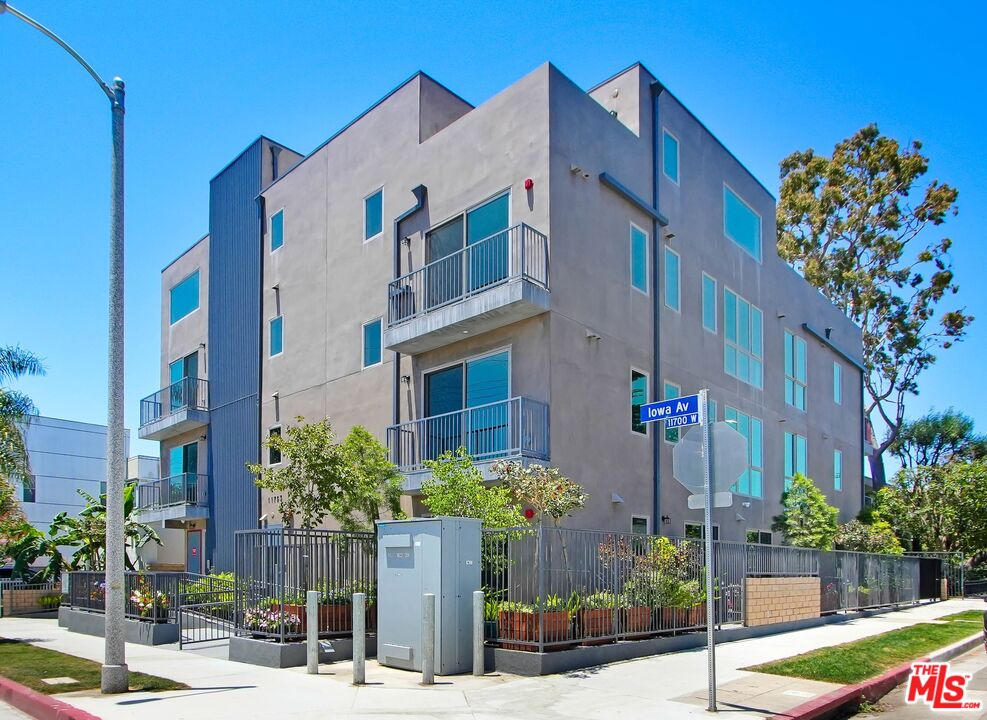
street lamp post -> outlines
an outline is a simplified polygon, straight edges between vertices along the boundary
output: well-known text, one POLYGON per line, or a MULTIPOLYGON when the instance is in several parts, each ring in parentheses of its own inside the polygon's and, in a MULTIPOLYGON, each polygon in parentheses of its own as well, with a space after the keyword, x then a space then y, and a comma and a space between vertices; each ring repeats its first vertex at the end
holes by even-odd
POLYGON ((112 114, 112 165, 111 169, 109 301, 106 534, 105 657, 101 672, 101 689, 103 693, 119 693, 128 691, 129 674, 125 659, 124 515, 123 498, 125 474, 125 442, 123 422, 124 402, 123 383, 124 359, 124 81, 117 76, 109 86, 81 56, 53 32, 8 4, 5 0, 0 0, 0 15, 8 12, 41 32, 67 51, 93 78, 110 101, 112 114))

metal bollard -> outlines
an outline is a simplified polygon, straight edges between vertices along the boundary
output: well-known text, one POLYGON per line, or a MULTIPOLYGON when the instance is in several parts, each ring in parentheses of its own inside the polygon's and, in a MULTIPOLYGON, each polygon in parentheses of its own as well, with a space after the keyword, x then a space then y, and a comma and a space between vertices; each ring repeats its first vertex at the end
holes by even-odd
POLYGON ((422 684, 427 685, 434 684, 435 658, 435 594, 428 593, 423 595, 422 610, 423 608, 422 627, 422 684))
POLYGON ((484 664, 484 593, 481 591, 474 591, 473 596, 473 676, 483 676, 485 671, 484 664))
POLYGON ((354 593, 352 598, 353 614, 353 685, 361 685, 365 683, 366 634, 366 595, 362 593, 354 593))
POLYGON ((307 660, 307 674, 319 674, 319 642, 318 637, 319 633, 318 610, 320 595, 319 591, 309 590, 306 594, 306 610, 307 636, 306 640, 307 660))

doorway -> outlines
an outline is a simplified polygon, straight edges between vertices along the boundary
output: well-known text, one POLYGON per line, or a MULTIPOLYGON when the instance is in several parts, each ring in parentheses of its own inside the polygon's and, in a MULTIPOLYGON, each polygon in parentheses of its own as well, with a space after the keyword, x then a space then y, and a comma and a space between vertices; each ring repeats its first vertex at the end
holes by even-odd
POLYGON ((186 533, 186 572, 197 574, 202 574, 202 530, 188 530, 186 533))

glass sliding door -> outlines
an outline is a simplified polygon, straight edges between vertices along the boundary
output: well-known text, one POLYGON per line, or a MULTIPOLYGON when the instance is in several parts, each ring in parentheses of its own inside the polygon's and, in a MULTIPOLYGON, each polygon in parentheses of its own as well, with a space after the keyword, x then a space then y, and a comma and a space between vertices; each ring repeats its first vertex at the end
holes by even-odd
POLYGON ((463 365, 456 365, 425 375, 425 412, 426 418, 422 430, 422 460, 434 459, 446 451, 454 452, 464 443, 462 435, 462 416, 459 412, 463 407, 463 365))
POLYGON ((469 426, 468 449, 475 458, 488 458, 503 455, 510 445, 509 420, 509 404, 503 401, 509 400, 509 353, 505 352, 466 362, 466 404, 469 426))
POLYGON ((169 365, 169 380, 170 410, 174 411, 184 406, 197 406, 195 395, 196 391, 196 384, 192 382, 180 382, 188 378, 194 379, 198 377, 197 363, 198 353, 193 353, 174 362, 169 365))
POLYGON ((162 503, 167 505, 185 503, 196 503, 198 461, 197 463, 198 444, 194 442, 185 445, 171 448, 169 452, 169 463, 167 480, 162 482, 167 486, 162 488, 162 503))
POLYGON ((461 216, 427 233, 426 239, 426 260, 427 264, 425 281, 426 303, 428 310, 458 299, 462 294, 462 278, 463 258, 461 252, 464 240, 464 222, 461 216))
POLYGON ((475 246, 469 253, 469 273, 468 288, 471 293, 506 279, 509 273, 509 242, 508 238, 509 216, 509 194, 504 194, 468 212, 466 216, 466 246, 475 246))

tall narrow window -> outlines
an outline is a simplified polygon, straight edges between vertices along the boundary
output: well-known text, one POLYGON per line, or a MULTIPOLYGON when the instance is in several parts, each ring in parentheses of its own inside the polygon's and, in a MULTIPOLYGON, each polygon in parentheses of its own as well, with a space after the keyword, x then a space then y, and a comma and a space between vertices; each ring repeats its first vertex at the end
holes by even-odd
POLYGON ((380 363, 382 359, 382 322, 379 318, 363 325, 363 367, 366 368, 380 363))
POLYGON ((283 316, 278 316, 270 320, 270 338, 269 355, 272 357, 283 353, 283 316))
POLYGON ((705 273, 702 274, 702 305, 703 327, 710 332, 717 333, 717 301, 716 280, 705 273))
MULTIPOLYGON (((275 465, 281 462, 282 458, 281 451, 275 447, 271 447, 269 443, 268 447, 268 465, 275 465)), ((269 442, 271 438, 281 436, 281 427, 274 427, 269 429, 269 442)))
POLYGON ((761 261, 761 217, 729 187, 724 185, 724 235, 735 243, 757 260, 761 261))
POLYGON ((664 129, 662 150, 663 156, 663 161, 662 165, 664 174, 673 182, 679 184, 679 141, 668 131, 664 129))
POLYGON ((170 303, 170 323, 174 324, 197 309, 199 305, 199 269, 194 272, 171 288, 169 293, 170 303))
POLYGON ((648 393, 648 375, 631 369, 630 381, 631 425, 632 432, 647 435, 647 424, 641 421, 641 407, 647 403, 648 393))
POLYGON ((757 388, 763 388, 762 312, 757 308, 730 290, 724 288, 724 372, 757 388))
POLYGON ((630 233, 631 277, 632 286, 647 295, 649 289, 648 276, 648 233, 635 225, 631 224, 630 233))
POLYGON ((806 411, 806 344, 804 339, 785 330, 784 338, 785 388, 785 402, 802 411, 806 411))
MULTIPOLYGON (((664 384, 664 390, 663 399, 667 400, 676 398, 681 395, 681 389, 678 385, 666 381, 664 384)), ((671 443, 677 443, 680 438, 680 432, 679 428, 665 428, 665 441, 671 443)))
POLYGON ((833 472, 834 482, 834 490, 838 491, 842 491, 843 482, 842 453, 840 450, 834 450, 833 457, 834 468, 833 472))
POLYGON ((284 229, 284 210, 280 210, 271 216, 270 227, 270 248, 272 252, 281 247, 284 243, 283 231, 284 229))
POLYGON ((804 436, 786 432, 784 436, 784 465, 785 489, 788 489, 795 474, 807 475, 807 442, 804 436))
POLYGON ((763 464, 762 423, 760 419, 747 415, 732 407, 725 407, 724 414, 724 419, 747 440, 749 460, 749 467, 737 480, 731 488, 732 492, 759 498, 763 496, 763 464))
POLYGON ((27 503, 32 503, 36 502, 36 481, 34 475, 27 475, 23 477, 22 484, 22 502, 27 503))
POLYGON ((676 311, 680 311, 680 259, 678 254, 669 248, 665 248, 665 260, 664 277, 665 281, 664 300, 666 306, 676 311))
POLYGON ((384 190, 380 189, 364 199, 364 218, 365 234, 364 239, 368 240, 376 236, 382 232, 383 222, 383 207, 382 200, 384 190))
POLYGON ((836 404, 842 404, 842 367, 839 363, 834 361, 833 366, 833 399, 836 404))

